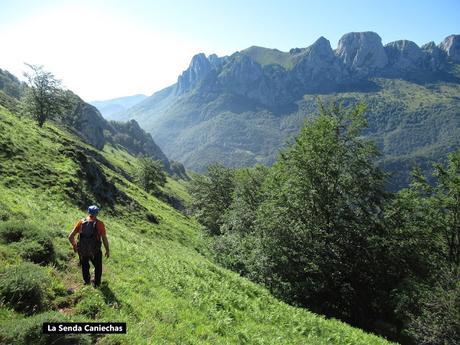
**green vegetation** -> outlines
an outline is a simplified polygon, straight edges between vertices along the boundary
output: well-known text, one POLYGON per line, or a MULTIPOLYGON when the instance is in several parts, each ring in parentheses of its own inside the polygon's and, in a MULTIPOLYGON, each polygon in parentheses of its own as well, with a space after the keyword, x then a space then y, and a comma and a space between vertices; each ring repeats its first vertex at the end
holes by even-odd
MULTIPOLYGON (((290 306, 277 300, 265 289, 215 264, 208 259, 207 239, 197 223, 145 191, 131 181, 140 160, 123 150, 107 144, 102 153, 49 121, 39 128, 31 119, 19 117, 0 107, 0 221, 9 221, 3 228, 6 234, 0 243, 0 281, 2 301, 0 308, 0 342, 11 344, 91 343, 96 342, 103 344, 230 344, 388 344, 386 340, 365 333, 336 320, 329 320, 303 309, 290 306), (102 210, 99 216, 105 222, 111 244, 111 258, 104 262, 103 284, 99 290, 83 286, 77 261, 66 238, 76 221, 84 215, 85 207, 90 203, 98 203, 102 210), (128 334, 91 337, 85 336, 70 336, 59 339, 55 336, 45 336, 40 333, 42 322, 55 320, 82 321, 127 321, 128 334), (57 264, 42 266, 27 262, 21 255, 16 244, 29 239, 25 235, 34 226, 50 235, 55 251, 57 264), (16 304, 9 286, 23 286, 24 293, 20 297, 24 307, 17 311, 11 306, 16 304), (40 298, 34 298, 36 305, 25 302, 30 296, 27 291, 34 291, 40 298), (18 221, 33 224, 23 229, 11 225, 18 221)), ((178 195, 186 195, 182 182, 169 179, 163 190, 173 190, 178 195)))
POLYGON ((292 144, 282 151, 273 168, 232 169, 212 166, 207 175, 192 182, 191 194, 197 218, 213 236, 213 253, 219 263, 265 285, 276 295, 284 300, 408 344, 457 344, 460 339, 458 274, 460 266, 460 235, 458 224, 460 217, 460 150, 448 156, 448 166, 436 165, 432 187, 420 171, 415 170, 412 185, 396 194, 384 191, 385 175, 376 165, 377 151, 373 143, 364 139, 361 134, 366 122, 363 116, 364 106, 360 104, 345 109, 333 103, 329 108, 321 106, 319 115, 306 123, 292 144))
POLYGON ((258 63, 263 66, 272 64, 279 65, 286 69, 291 69, 294 65, 292 57, 289 53, 280 51, 276 49, 272 49, 261 47, 256 46, 252 46, 240 52, 249 56, 258 63))
POLYGON ((13 243, 18 253, 23 259, 39 264, 49 264, 55 262, 55 249, 50 234, 44 229, 39 228, 33 224, 29 224, 17 221, 9 221, 0 223, 0 238, 7 244, 13 243))
POLYGON ((28 87, 26 88, 24 96, 22 100, 22 106, 24 113, 33 117, 37 122, 40 127, 42 127, 46 120, 58 117, 69 111, 72 107, 70 100, 70 94, 66 93, 62 87, 60 81, 56 79, 52 73, 44 70, 43 66, 39 66, 26 64, 30 68, 30 72, 24 74, 28 81, 28 87))
MULTIPOLYGON (((143 102, 144 106, 129 114, 137 119, 144 129, 150 132, 169 158, 180 161, 189 169, 199 172, 205 172, 208 165, 218 162, 228 167, 244 167, 259 164, 270 165, 274 163, 279 152, 298 132, 306 119, 311 118, 317 111, 318 97, 326 104, 332 101, 343 101, 345 105, 363 102, 368 105, 366 115, 369 126, 362 134, 375 142, 382 153, 380 164, 384 169, 395 174, 388 185, 394 191, 409 185, 411 167, 418 163, 427 174, 431 169, 431 162, 443 160, 447 154, 460 145, 457 133, 459 127, 458 106, 460 90, 460 84, 441 81, 431 81, 424 84, 398 79, 375 78, 370 80, 367 86, 353 92, 347 91, 308 94, 296 101, 280 107, 270 107, 245 97, 224 92, 216 94, 203 87, 176 101, 171 97, 149 103, 143 102)), ((255 90, 260 93, 264 90, 255 90)))
POLYGON ((166 175, 163 169, 161 162, 153 159, 149 157, 139 157, 139 169, 136 174, 136 179, 137 181, 145 191, 154 193, 159 191, 159 187, 163 187, 166 182, 166 175))

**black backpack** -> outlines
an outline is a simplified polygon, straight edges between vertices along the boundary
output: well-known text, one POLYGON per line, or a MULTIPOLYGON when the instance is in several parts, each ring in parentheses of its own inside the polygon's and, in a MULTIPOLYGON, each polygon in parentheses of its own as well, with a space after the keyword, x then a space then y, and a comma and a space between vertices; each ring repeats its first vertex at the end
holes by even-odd
POLYGON ((94 220, 95 221, 84 219, 81 225, 81 230, 79 234, 78 248, 78 252, 81 257, 94 257, 101 248, 101 242, 98 238, 98 233, 96 225, 98 221, 94 220))

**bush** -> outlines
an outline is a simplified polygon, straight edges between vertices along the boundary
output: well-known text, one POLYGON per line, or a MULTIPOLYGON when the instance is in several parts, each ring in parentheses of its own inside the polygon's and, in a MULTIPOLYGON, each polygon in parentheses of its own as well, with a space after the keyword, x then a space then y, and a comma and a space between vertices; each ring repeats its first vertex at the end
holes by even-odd
POLYGON ((81 334, 70 334, 66 335, 62 334, 42 334, 42 326, 44 322, 71 322, 68 318, 57 312, 48 312, 40 314, 20 320, 11 320, 3 325, 5 326, 0 329, 0 342, 5 344, 18 345, 26 344, 43 345, 53 344, 54 345, 88 345, 92 343, 90 336, 81 334))
POLYGON ((54 246, 49 233, 46 233, 33 224, 16 221, 10 221, 8 222, 0 223, 0 239, 6 243, 14 243, 21 257, 26 260, 39 264, 48 264, 54 262, 56 255, 54 246))
POLYGON ((37 264, 46 264, 54 262, 55 257, 54 254, 54 248, 50 239, 45 243, 34 240, 29 241, 22 241, 18 247, 19 249, 19 255, 25 260, 27 260, 37 264))
POLYGON ((15 310, 30 315, 45 310, 48 304, 49 294, 47 288, 52 285, 51 279, 46 270, 38 265, 31 263, 21 263, 21 264, 9 267, 0 274, 0 301, 15 310))
POLYGON ((0 223, 0 238, 3 242, 8 243, 18 242, 23 238, 25 233, 35 232, 38 231, 38 228, 31 224, 26 223, 18 221, 9 221, 0 223))

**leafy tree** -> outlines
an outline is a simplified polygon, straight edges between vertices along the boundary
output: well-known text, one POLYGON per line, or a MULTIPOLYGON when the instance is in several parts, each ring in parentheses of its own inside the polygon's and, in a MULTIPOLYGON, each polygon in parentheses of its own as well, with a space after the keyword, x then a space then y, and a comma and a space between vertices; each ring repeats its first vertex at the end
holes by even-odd
POLYGON ((26 88, 22 103, 23 111, 34 118, 40 127, 42 127, 46 120, 59 117, 69 111, 73 102, 69 102, 69 94, 61 87, 61 81, 56 79, 52 73, 44 70, 42 66, 26 64, 30 68, 31 72, 25 72, 24 75, 27 79, 28 88, 26 88))
POLYGON ((407 332, 420 344, 457 344, 460 338, 459 282, 459 261, 460 179, 460 150, 449 155, 447 167, 436 163, 433 183, 429 184, 419 169, 415 169, 410 187, 399 192, 389 215, 398 236, 390 249, 394 257, 401 258, 397 264, 404 273, 401 283, 393 293, 398 316, 408 324, 407 332))
POLYGON ((264 198, 262 188, 262 186, 269 171, 267 167, 259 165, 253 168, 245 168, 235 170, 234 181, 234 188, 232 196, 232 201, 225 215, 223 224, 221 229, 223 233, 234 232, 242 234, 247 234, 253 232, 255 224, 255 220, 258 208, 264 198))
POLYGON ((434 188, 432 197, 430 201, 430 205, 435 211, 437 221, 434 225, 435 230, 443 237, 445 248, 445 256, 448 262, 457 267, 460 267, 460 149, 448 156, 448 165, 446 169, 440 164, 435 165, 435 176, 437 179, 437 183, 434 188))
POLYGON ((456 270, 444 270, 438 276, 438 281, 433 288, 423 293, 419 302, 421 306, 420 312, 411 319, 409 324, 408 331, 410 335, 414 338, 417 344, 424 345, 454 345, 460 343, 460 313, 459 309, 460 303, 460 273, 456 270))
POLYGON ((139 157, 139 167, 136 174, 136 179, 143 189, 148 192, 155 193, 159 193, 159 187, 166 185, 166 173, 164 172, 162 163, 158 160, 154 160, 150 157, 146 156, 139 157))
POLYGON ((270 168, 259 165, 253 168, 244 168, 235 170, 234 187, 231 204, 223 217, 223 221, 220 230, 222 235, 215 238, 213 246, 214 251, 217 261, 221 264, 243 275, 248 276, 254 280, 258 279, 256 272, 260 271, 257 266, 261 264, 259 251, 260 245, 260 240, 255 233, 255 222, 257 215, 257 210, 264 199, 262 187, 270 168))
POLYGON ((317 118, 305 124, 293 145, 285 150, 274 166, 264 186, 266 199, 260 206, 257 217, 257 228, 262 241, 263 259, 267 264, 263 281, 277 294, 294 303, 298 303, 324 314, 337 317, 365 328, 370 328, 377 315, 381 313, 379 299, 384 298, 378 292, 386 277, 379 270, 378 264, 385 261, 381 240, 386 236, 383 224, 383 211, 386 195, 383 189, 384 175, 373 163, 378 153, 374 145, 360 137, 360 132, 366 123, 364 117, 365 106, 361 104, 346 109, 336 104, 329 107, 320 106, 320 113, 317 118))
POLYGON ((232 201, 232 195, 234 188, 234 170, 223 166, 219 164, 214 164, 209 166, 206 175, 195 175, 189 186, 189 191, 192 197, 192 209, 198 221, 206 227, 211 234, 218 235, 221 233, 220 228, 223 223, 225 214, 232 201))

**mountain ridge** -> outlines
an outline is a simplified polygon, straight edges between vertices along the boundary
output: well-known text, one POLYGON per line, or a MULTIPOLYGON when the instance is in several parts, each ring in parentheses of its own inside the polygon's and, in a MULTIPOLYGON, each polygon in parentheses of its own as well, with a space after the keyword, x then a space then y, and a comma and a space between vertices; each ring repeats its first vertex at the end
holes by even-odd
POLYGON ((147 96, 143 94, 136 94, 136 95, 121 97, 105 100, 95 100, 88 102, 90 104, 96 107, 107 120, 117 120, 119 113, 124 111, 130 107, 144 100, 147 96))
MULTIPOLYGON (((383 127, 371 125, 378 122, 376 118, 384 116, 390 122, 398 117, 403 123, 399 139, 410 137, 410 125, 405 123, 407 116, 415 118, 415 122, 424 120, 416 117, 425 110, 411 105, 421 91, 438 106, 432 116, 443 116, 444 106, 449 108, 446 116, 456 118, 458 113, 450 103, 457 104, 457 87, 460 83, 460 69, 458 64, 460 35, 450 35, 437 45, 432 42, 419 46, 410 40, 399 40, 383 45, 378 34, 371 32, 353 32, 344 35, 334 50, 326 38, 321 37, 308 47, 292 49, 288 52, 254 46, 227 56, 221 57, 198 54, 193 57, 189 66, 178 78, 176 83, 154 94, 125 112, 122 119, 136 119, 140 125, 152 134, 155 140, 168 156, 183 163, 192 170, 204 171, 207 165, 216 161, 232 166, 254 165, 258 163, 271 164, 279 150, 294 132, 299 129, 303 121, 314 114, 318 97, 328 101, 358 102, 378 96, 385 105, 384 110, 374 105, 375 99, 369 108, 370 133, 377 141, 386 158, 395 159, 395 151, 387 152, 387 140, 382 139, 392 134, 383 127), (400 87, 391 80, 402 80, 407 93, 403 99, 392 98, 394 103, 384 101, 388 91, 391 95, 398 92, 391 87, 400 87), (447 101, 443 94, 445 88, 449 89, 447 101)), ((422 150, 424 145, 414 144, 413 152, 422 150)), ((446 146, 441 150, 445 155, 451 148, 446 146)))

